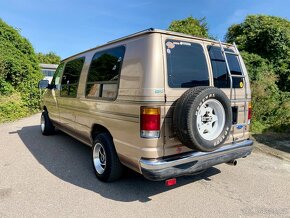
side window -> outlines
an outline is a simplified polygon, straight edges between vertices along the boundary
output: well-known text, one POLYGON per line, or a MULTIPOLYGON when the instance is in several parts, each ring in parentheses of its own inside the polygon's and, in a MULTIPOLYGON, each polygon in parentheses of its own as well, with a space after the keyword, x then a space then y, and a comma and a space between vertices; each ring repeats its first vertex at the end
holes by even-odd
POLYGON ((86 97, 102 98, 109 99, 113 99, 117 97, 118 89, 119 77, 124 56, 125 50, 124 46, 114 48, 103 51, 97 52, 93 57, 88 74, 87 82, 86 87, 86 97))
MULTIPOLYGON (((207 48, 210 56, 213 73, 214 81, 214 86, 220 88, 230 88, 230 79, 227 70, 224 57, 222 55, 220 47, 212 46, 208 46, 207 48)), ((238 58, 234 55, 230 54, 227 54, 227 58, 229 65, 231 73, 231 74, 236 75, 242 75, 241 70, 238 58)), ((240 82, 244 81, 243 80, 242 78, 235 78, 237 77, 231 79, 233 79, 233 88, 240 88, 240 82)), ((234 52, 230 49, 224 49, 227 51, 234 52)))
POLYGON ((77 92, 78 84, 80 76, 83 66, 85 58, 80 58, 67 62, 65 67, 61 82, 61 88, 60 95, 66 97, 75 97, 77 96, 77 92))
POLYGON ((180 41, 170 40, 166 40, 166 50, 168 78, 168 83, 169 87, 174 88, 189 88, 197 86, 209 86, 209 74, 206 60, 203 48, 200 44, 180 41))
POLYGON ((54 74, 53 78, 51 82, 51 85, 54 85, 56 89, 60 89, 60 83, 59 85, 60 81, 60 78, 63 71, 64 65, 64 63, 61 63, 56 70, 54 74))

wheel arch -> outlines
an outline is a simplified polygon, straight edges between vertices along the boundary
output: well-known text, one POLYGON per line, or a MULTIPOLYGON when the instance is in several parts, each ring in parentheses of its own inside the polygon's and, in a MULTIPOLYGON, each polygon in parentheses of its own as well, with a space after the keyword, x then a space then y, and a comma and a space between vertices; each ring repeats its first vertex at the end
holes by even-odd
POLYGON ((109 130, 104 126, 96 123, 92 125, 90 137, 91 142, 95 141, 94 140, 94 138, 97 134, 102 133, 108 133, 113 140, 113 137, 109 130))

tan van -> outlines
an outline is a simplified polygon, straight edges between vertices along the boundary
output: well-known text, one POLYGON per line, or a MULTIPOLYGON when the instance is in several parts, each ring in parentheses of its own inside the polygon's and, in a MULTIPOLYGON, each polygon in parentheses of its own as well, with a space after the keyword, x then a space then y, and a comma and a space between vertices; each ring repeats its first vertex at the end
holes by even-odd
POLYGON ((251 112, 251 96, 248 75, 244 64, 236 46, 211 40, 178 33, 154 29, 148 29, 88 50, 63 60, 57 69, 51 84, 46 84, 44 80, 39 86, 46 87, 43 102, 43 112, 41 116, 41 130, 44 135, 51 135, 54 131, 55 127, 92 147, 92 153, 91 158, 97 178, 103 181, 112 181, 120 178, 124 165, 144 175, 149 180, 165 180, 179 176, 197 173, 217 164, 224 163, 236 164, 236 159, 245 157, 252 152, 252 142, 249 138, 249 128, 251 112))

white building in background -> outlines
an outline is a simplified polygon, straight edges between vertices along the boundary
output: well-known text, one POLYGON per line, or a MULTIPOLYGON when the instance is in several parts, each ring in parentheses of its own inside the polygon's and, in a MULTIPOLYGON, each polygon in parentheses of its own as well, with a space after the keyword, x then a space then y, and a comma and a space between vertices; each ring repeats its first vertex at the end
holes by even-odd
POLYGON ((58 66, 57 64, 45 64, 41 63, 40 66, 42 72, 44 76, 43 80, 44 78, 44 80, 48 80, 49 82, 50 83, 53 77, 54 73, 56 70, 58 66))

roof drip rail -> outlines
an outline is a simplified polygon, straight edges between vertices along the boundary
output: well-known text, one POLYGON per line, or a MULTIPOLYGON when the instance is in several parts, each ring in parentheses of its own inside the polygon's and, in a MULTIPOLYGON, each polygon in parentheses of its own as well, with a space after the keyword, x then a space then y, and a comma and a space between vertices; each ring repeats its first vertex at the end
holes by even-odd
MULTIPOLYGON (((164 34, 174 36, 187 38, 192 39, 202 40, 213 43, 217 43, 219 42, 211 39, 208 39, 197 37, 191 35, 175 32, 164 30, 153 28, 149 28, 132 34, 127 36, 122 37, 118 39, 113 40, 101 45, 88 49, 84 51, 68 57, 62 60, 62 62, 71 58, 79 56, 84 53, 90 51, 104 47, 105 47, 111 44, 124 41, 131 38, 136 37, 147 34, 154 33, 164 34)), ((228 46, 232 46, 231 44, 223 43, 221 44, 228 46)))
POLYGON ((129 38, 135 36, 146 33, 147 32, 151 32, 155 30, 154 28, 149 28, 144 30, 128 35, 123 37, 110 41, 107 42, 107 44, 122 40, 123 39, 129 38))

